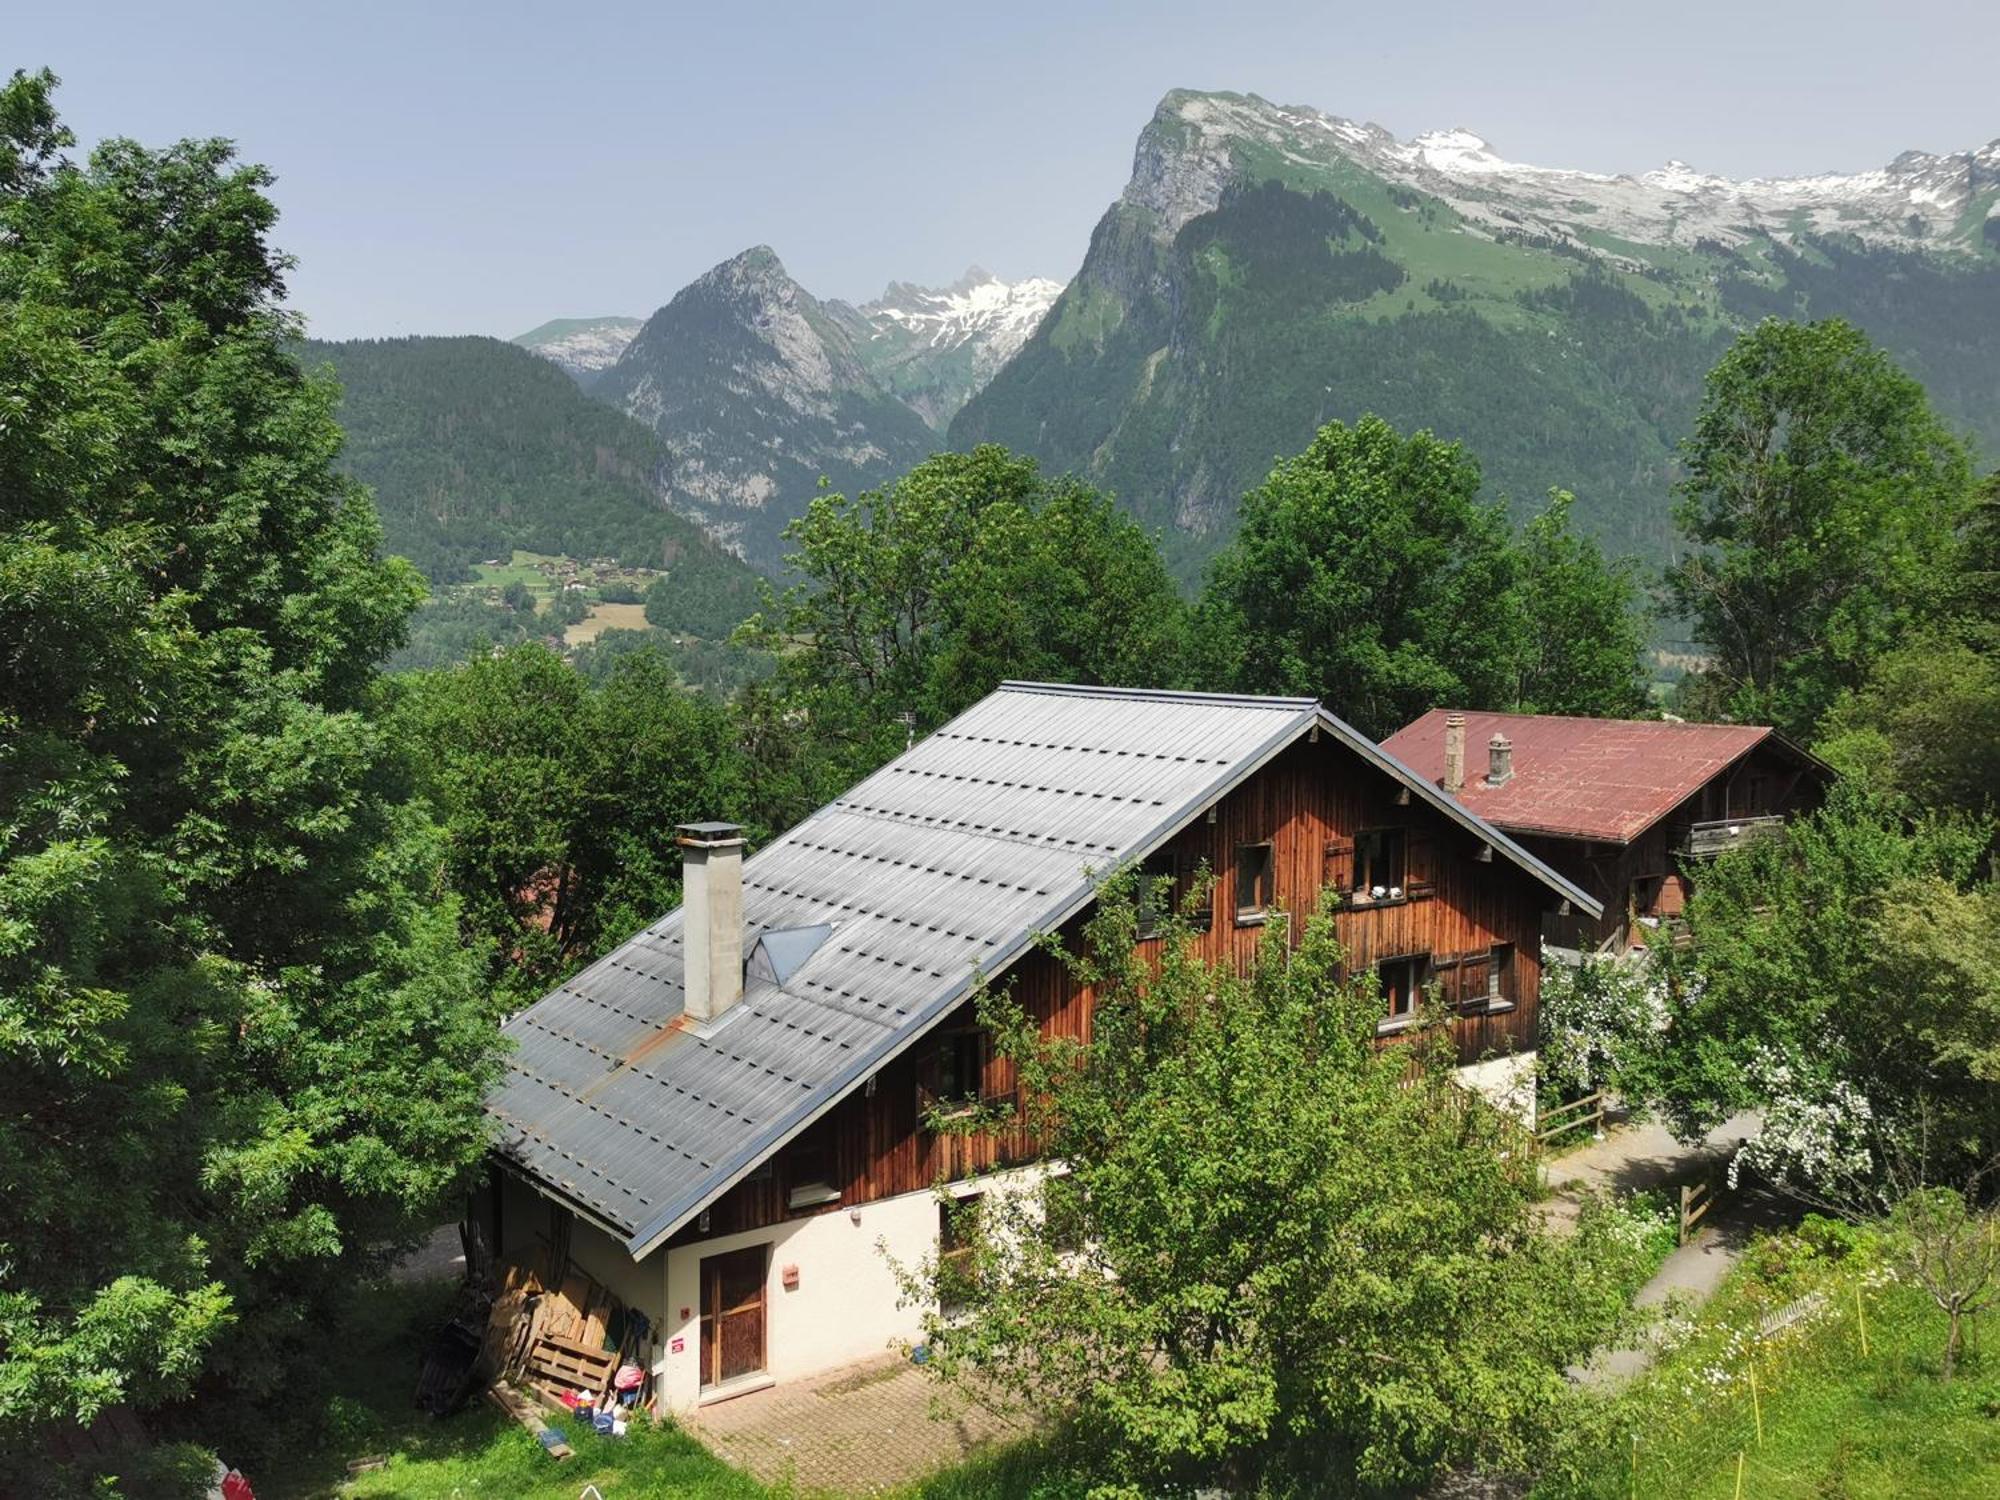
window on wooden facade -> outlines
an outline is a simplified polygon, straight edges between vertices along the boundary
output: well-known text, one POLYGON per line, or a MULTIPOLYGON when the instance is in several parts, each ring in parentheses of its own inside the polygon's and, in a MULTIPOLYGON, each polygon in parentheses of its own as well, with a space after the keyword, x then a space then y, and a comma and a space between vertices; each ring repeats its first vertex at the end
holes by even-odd
POLYGON ((1149 856, 1141 865, 1137 898, 1137 936, 1142 940, 1159 936, 1173 912, 1177 897, 1176 877, 1177 861, 1174 853, 1162 851, 1149 856))
POLYGON ((1514 945, 1507 943, 1493 945, 1487 967, 1485 1005, 1488 1010, 1510 1010, 1515 1002, 1514 945))
POLYGON ((1203 874, 1201 864, 1187 857, 1163 850, 1147 858, 1142 864, 1139 877, 1137 920, 1137 937, 1142 940, 1158 938, 1171 915, 1184 914, 1195 931, 1207 931, 1210 925, 1209 902, 1200 903, 1191 911, 1187 910, 1188 898, 1203 874))
POLYGON ((833 1154, 830 1143, 824 1139, 801 1138, 785 1152, 787 1199, 788 1208, 795 1210, 810 1208, 839 1201, 842 1195, 835 1181, 833 1154))
POLYGON ((1377 974, 1385 1005, 1384 1027, 1395 1028, 1414 1022, 1422 1001, 1423 988, 1428 978, 1429 961, 1427 955, 1413 955, 1380 961, 1377 966, 1377 974))
POLYGON ((1270 842, 1237 846, 1235 860, 1235 913, 1238 924, 1261 922, 1267 914, 1273 899, 1274 849, 1270 842))
POLYGON ((919 1113, 933 1111, 955 1114, 970 1112, 981 1102, 986 1058, 986 1034, 974 1026, 941 1032, 919 1071, 919 1113))
POLYGON ((1383 828, 1363 831, 1357 835, 1355 844, 1353 888, 1357 901, 1401 900, 1408 894, 1407 832, 1401 828, 1383 828))
POLYGON ((949 1319, 963 1313, 977 1287, 976 1255, 978 1242, 981 1195, 974 1194, 940 1205, 938 1284, 941 1314, 949 1319))

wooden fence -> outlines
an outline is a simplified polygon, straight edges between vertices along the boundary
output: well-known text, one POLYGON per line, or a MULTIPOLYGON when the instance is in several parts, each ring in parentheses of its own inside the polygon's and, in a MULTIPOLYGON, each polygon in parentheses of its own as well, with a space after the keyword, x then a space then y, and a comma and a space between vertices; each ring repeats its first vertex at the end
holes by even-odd
POLYGON ((1605 1096, 1601 1090, 1541 1114, 1537 1121, 1535 1140, 1538 1148, 1573 1130, 1588 1125, 1595 1134, 1601 1134, 1606 1111, 1605 1096))
POLYGON ((1709 1177, 1695 1184, 1683 1185, 1680 1190, 1680 1211, 1679 1244, 1685 1246, 1700 1222, 1713 1207, 1720 1190, 1719 1178, 1709 1177))

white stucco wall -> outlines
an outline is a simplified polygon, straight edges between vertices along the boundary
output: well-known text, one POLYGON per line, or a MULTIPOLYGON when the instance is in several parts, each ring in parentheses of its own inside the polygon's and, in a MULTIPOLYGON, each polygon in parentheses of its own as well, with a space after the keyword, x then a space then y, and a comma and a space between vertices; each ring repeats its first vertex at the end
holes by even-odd
MULTIPOLYGON (((775 1382, 799 1379, 888 1352, 899 1341, 914 1341, 921 1331, 922 1307, 902 1306, 892 1262, 913 1269, 937 1247, 941 1206, 932 1190, 925 1190, 668 1250, 665 1353, 656 1387, 662 1406, 681 1412, 700 1403, 700 1262, 704 1258, 755 1245, 768 1245, 766 1281, 766 1374, 775 1382), (798 1267, 798 1286, 788 1291, 782 1282, 786 1265, 798 1267)), ((1008 1191, 1034 1180, 1039 1170, 1031 1168, 953 1184, 953 1193, 1008 1191)))
POLYGON ((1531 1130, 1535 1129, 1537 1116, 1536 1079, 1536 1052, 1528 1051, 1488 1059, 1456 1070, 1456 1077, 1462 1086, 1479 1093, 1500 1109, 1515 1114, 1531 1130))

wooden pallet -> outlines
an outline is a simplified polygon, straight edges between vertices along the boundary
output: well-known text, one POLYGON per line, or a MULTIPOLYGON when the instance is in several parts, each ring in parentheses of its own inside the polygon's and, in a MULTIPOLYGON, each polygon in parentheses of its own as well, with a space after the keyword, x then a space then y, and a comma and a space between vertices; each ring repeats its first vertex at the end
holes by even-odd
POLYGON ((587 1391, 600 1402, 610 1387, 616 1368, 616 1354, 587 1347, 573 1340, 543 1335, 531 1346, 526 1363, 526 1379, 536 1390, 559 1401, 563 1392, 587 1391))

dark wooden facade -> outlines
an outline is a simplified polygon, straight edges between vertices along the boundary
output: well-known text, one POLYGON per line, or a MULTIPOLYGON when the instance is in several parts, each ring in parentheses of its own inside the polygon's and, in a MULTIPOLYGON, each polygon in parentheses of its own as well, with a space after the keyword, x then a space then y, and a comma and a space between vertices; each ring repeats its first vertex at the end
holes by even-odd
MULTIPOLYGON (((1178 871, 1214 870, 1210 924, 1198 940, 1205 958, 1248 963, 1268 921, 1314 909, 1325 886, 1345 892, 1336 928, 1354 970, 1386 964, 1436 986, 1455 1013, 1455 1038, 1463 1064, 1534 1047, 1543 913, 1560 902, 1554 891, 1327 735, 1296 742, 1174 839, 1168 851, 1178 871), (1269 918, 1238 921, 1236 879, 1239 851, 1268 845, 1269 918), (1354 885, 1370 875, 1397 876, 1379 898, 1356 899, 1354 885)), ((1013 1067, 979 1042, 969 1002, 925 1039, 889 1064, 670 1242, 677 1245, 764 1226, 802 1213, 827 1212, 919 1190, 998 1164, 1032 1158, 1032 1143, 1020 1134, 966 1139, 924 1128, 921 1100, 944 1079, 977 1069, 980 1094, 1004 1098, 1014 1090, 1013 1067)), ((1001 979, 1050 1034, 1088 1038, 1092 998, 1055 958, 1037 948, 1001 979)), ((1385 1039, 1396 1026, 1385 1009, 1385 1039)), ((1074 940, 1082 917, 1063 936, 1074 940)))
POLYGON ((1620 951, 1645 944, 1649 935, 1672 929, 1698 879, 1702 863, 1720 849, 1770 831, 1790 817, 1817 807, 1825 794, 1825 771, 1769 738, 1708 781, 1638 837, 1625 844, 1541 835, 1515 834, 1518 841, 1603 904, 1603 917, 1594 921, 1577 913, 1548 916, 1543 934, 1549 942, 1583 950, 1620 951))

